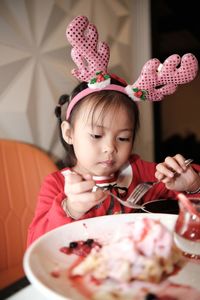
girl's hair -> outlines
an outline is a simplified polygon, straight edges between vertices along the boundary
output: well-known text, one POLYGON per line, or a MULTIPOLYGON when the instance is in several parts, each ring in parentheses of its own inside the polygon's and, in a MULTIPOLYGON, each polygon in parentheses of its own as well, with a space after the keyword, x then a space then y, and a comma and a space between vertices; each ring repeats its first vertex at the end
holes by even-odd
MULTIPOLYGON (((137 132, 139 128, 139 112, 137 104, 127 96, 119 92, 113 91, 107 91, 103 90, 96 93, 94 93, 87 96, 83 100, 78 102, 74 107, 71 113, 70 117, 68 121, 73 128, 76 113, 84 102, 87 101, 93 102, 93 104, 90 112, 92 115, 92 122, 93 120, 94 112, 100 105, 101 109, 100 117, 104 118, 103 117, 109 109, 109 108, 113 108, 117 110, 118 108, 124 106, 127 108, 127 112, 129 116, 129 118, 133 120, 133 144, 135 139, 137 132)), ((86 82, 81 82, 72 92, 71 96, 63 94, 65 95, 60 96, 58 104, 55 109, 55 114, 58 120, 60 138, 61 142, 64 147, 66 151, 66 156, 64 162, 64 166, 71 167, 76 166, 76 159, 73 147, 73 145, 70 145, 65 142, 62 136, 61 124, 63 120, 62 117, 62 105, 69 102, 73 97, 83 90, 88 87, 86 82)), ((121 82, 116 79, 112 78, 111 81, 112 84, 117 84, 122 86, 126 86, 121 82)))

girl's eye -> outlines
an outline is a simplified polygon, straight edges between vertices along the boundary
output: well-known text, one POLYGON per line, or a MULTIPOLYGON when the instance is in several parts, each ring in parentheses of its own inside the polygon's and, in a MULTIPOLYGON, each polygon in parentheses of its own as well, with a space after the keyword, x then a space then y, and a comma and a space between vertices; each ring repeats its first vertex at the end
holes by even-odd
POLYGON ((102 137, 102 135, 92 134, 90 134, 91 137, 95 139, 98 139, 102 137))
POLYGON ((130 140, 130 138, 120 137, 118 139, 123 142, 129 142, 130 140))

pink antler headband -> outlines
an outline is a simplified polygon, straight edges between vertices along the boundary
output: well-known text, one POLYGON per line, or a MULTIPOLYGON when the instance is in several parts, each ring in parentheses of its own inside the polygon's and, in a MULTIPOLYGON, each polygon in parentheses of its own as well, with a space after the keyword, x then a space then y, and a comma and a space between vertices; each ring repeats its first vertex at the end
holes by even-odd
POLYGON ((191 53, 185 54, 182 58, 176 54, 169 56, 162 65, 159 60, 155 58, 150 60, 143 66, 142 71, 137 81, 132 84, 125 87, 111 83, 111 77, 107 70, 110 54, 109 48, 107 44, 103 42, 98 42, 98 33, 95 25, 91 24, 85 16, 77 16, 68 26, 66 32, 67 39, 72 46, 71 57, 79 69, 72 69, 72 73, 78 80, 88 82, 88 87, 79 93, 71 100, 67 109, 66 118, 68 120, 73 107, 84 97, 92 93, 102 90, 111 90, 118 91, 129 96, 129 97, 135 101, 149 100, 150 101, 161 101, 165 95, 169 95, 175 92, 178 86, 178 85, 187 83, 191 81, 196 77, 198 69, 198 62, 195 56, 191 53))

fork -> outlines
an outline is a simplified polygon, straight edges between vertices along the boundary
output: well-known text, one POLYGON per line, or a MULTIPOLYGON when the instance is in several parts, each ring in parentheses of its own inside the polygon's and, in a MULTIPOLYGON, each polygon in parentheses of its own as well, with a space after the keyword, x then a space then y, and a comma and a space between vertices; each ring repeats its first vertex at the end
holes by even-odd
MULTIPOLYGON (((129 196, 126 201, 127 201, 129 205, 140 206, 136 204, 139 202, 139 201, 147 192, 151 187, 161 182, 159 181, 156 181, 152 182, 143 182, 137 185, 133 191, 129 196)), ((186 162, 185 163, 186 167, 190 165, 193 161, 193 159, 188 159, 184 161, 186 162)), ((180 175, 176 172, 174 172, 174 175, 180 175)))
POLYGON ((111 192, 109 190, 109 194, 124 206, 131 208, 138 209, 143 209, 143 207, 144 206, 140 205, 130 202, 126 201, 128 200, 125 201, 121 199, 117 196, 111 192))
MULTIPOLYGON (((144 182, 137 185, 133 191, 129 196, 126 201, 125 201, 121 199, 110 191, 109 190, 109 194, 124 206, 131 208, 138 209, 144 209, 143 205, 136 204, 139 202, 139 201, 150 188, 154 185, 160 183, 160 181, 155 181, 153 182, 144 182)), ((186 167, 190 165, 193 161, 193 159, 186 159, 185 162, 186 167)), ((174 171, 174 175, 178 175, 178 173, 174 171)), ((100 187, 96 185, 97 188, 102 188, 100 187)))
MULTIPOLYGON (((116 195, 114 194, 109 190, 106 191, 111 195, 109 196, 112 196, 114 198, 124 206, 131 208, 137 209, 141 209, 144 207, 140 205, 139 205, 129 202, 128 203, 126 199, 126 201, 124 200, 123 200, 116 195)), ((96 186, 95 184, 95 188, 92 190, 96 191, 97 188, 105 190, 103 189, 105 188, 97 185, 96 186)))

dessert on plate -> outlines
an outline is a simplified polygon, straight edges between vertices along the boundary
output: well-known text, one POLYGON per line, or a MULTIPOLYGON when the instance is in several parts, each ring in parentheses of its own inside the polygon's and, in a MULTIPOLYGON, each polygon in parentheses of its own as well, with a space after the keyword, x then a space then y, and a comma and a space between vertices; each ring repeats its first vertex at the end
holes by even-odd
POLYGON ((156 283, 160 282, 165 278, 173 273, 182 266, 184 262, 181 251, 176 246, 174 242, 172 233, 159 221, 148 218, 144 218, 135 222, 127 223, 121 226, 120 230, 115 233, 102 247, 94 247, 84 260, 74 267, 71 273, 74 276, 83 276, 87 274, 100 281, 108 279, 121 283, 127 283, 136 280, 146 281, 156 283))
MULTIPOLYGON (((160 221, 149 218, 144 218, 134 222, 130 222, 120 225, 110 238, 103 242, 90 239, 91 249, 85 254, 75 262, 69 271, 69 277, 75 287, 88 298, 98 300, 116 300, 114 299, 141 300, 147 299, 156 300, 178 300, 185 296, 195 300, 199 299, 200 293, 188 286, 174 284, 168 280, 169 276, 175 274, 182 268, 186 261, 181 252, 175 245, 172 232, 165 227, 160 221)), ((85 248, 84 241, 79 241, 71 245, 80 247, 77 253, 82 253, 81 249, 81 244, 85 248)))

